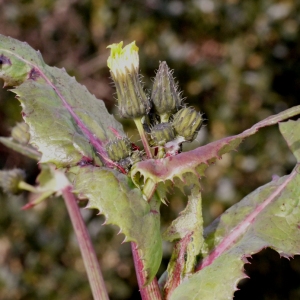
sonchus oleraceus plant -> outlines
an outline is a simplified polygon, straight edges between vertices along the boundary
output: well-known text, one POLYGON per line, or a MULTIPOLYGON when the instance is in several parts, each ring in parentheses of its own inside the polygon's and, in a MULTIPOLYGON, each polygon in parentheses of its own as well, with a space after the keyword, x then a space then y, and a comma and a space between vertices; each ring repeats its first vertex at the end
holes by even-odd
POLYGON ((84 261, 94 299, 109 299, 99 265, 75 198, 88 200, 87 208, 96 209, 105 216, 107 224, 116 224, 125 236, 125 241, 130 242, 140 291, 142 299, 184 299, 219 300, 232 299, 239 281, 246 276, 243 269, 248 257, 267 247, 274 249, 282 256, 289 257, 300 253, 300 178, 298 164, 300 157, 300 120, 287 120, 300 114, 300 106, 296 106, 261 121, 238 135, 227 137, 186 152, 182 152, 182 145, 195 139, 203 123, 202 114, 183 102, 172 73, 166 62, 160 62, 150 93, 146 93, 140 79, 138 48, 134 42, 124 47, 122 43, 110 45, 108 64, 116 90, 119 114, 123 119, 130 119, 135 123, 143 145, 141 150, 125 133, 122 126, 106 109, 103 101, 97 99, 63 70, 46 65, 40 53, 33 50, 28 44, 0 35, 0 76, 21 103, 24 122, 17 124, 9 138, 2 137, 0 141, 7 146, 38 161, 41 167, 42 185, 32 186, 26 183, 23 169, 1 170, 0 183, 6 193, 16 194, 26 189, 37 196, 23 208, 27 210, 52 195, 62 195, 69 213, 84 261), (294 170, 288 175, 277 178, 257 189, 226 211, 210 225, 203 229, 201 188, 199 180, 207 168, 224 154, 236 149, 242 141, 264 127, 276 124, 297 160, 294 170), (162 234, 160 227, 160 205, 167 203, 167 188, 173 185, 189 192, 187 206, 162 234), (162 259, 162 239, 173 242, 173 252, 167 269, 160 279, 155 278, 162 259))

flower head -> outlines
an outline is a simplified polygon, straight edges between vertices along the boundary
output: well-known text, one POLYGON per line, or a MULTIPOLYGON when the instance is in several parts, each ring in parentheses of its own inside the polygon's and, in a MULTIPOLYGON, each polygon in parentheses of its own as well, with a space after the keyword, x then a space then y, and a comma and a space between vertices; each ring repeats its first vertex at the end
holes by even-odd
POLYGON ((134 71, 138 72, 139 62, 138 52, 139 48, 135 45, 135 41, 127 45, 123 48, 123 42, 121 41, 120 43, 116 44, 117 43, 107 46, 109 47, 106 47, 111 49, 111 53, 107 61, 107 64, 112 73, 116 76, 120 73, 124 73, 125 76, 127 74, 126 69, 128 69, 128 71, 134 70, 134 71))
POLYGON ((112 78, 116 86, 119 110, 121 116, 125 118, 132 118, 132 119, 144 116, 149 112, 151 107, 150 102, 144 91, 141 83, 139 79, 139 72, 138 74, 139 64, 138 49, 134 41, 123 48, 123 42, 119 43, 108 46, 111 50, 111 53, 108 59, 107 64, 111 72, 112 78))

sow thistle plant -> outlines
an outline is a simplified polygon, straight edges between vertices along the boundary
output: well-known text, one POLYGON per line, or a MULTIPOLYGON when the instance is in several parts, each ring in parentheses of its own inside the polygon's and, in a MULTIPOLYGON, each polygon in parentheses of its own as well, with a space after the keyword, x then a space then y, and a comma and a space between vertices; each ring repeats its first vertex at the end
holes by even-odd
POLYGON ((172 73, 165 62, 160 62, 150 94, 146 94, 140 79, 138 49, 134 42, 124 47, 122 42, 110 45, 108 64, 115 86, 120 117, 134 121, 142 141, 143 150, 136 146, 134 141, 130 141, 119 122, 107 112, 103 101, 97 99, 63 70, 47 66, 39 53, 26 44, 5 36, 0 36, 0 76, 16 95, 21 104, 24 123, 17 124, 9 138, 1 137, 0 141, 7 146, 38 161, 42 170, 35 187, 27 184, 23 170, 1 170, 0 183, 6 193, 19 193, 23 190, 28 190, 36 196, 23 209, 31 208, 52 195, 62 196, 70 216, 83 258, 94 299, 108 299, 100 267, 77 203, 77 199, 88 199, 87 208, 95 209, 105 216, 107 224, 116 224, 125 237, 125 241, 130 242, 140 291, 142 299, 188 299, 215 300, 232 299, 238 283, 245 275, 243 269, 248 257, 267 247, 274 249, 282 256, 289 257, 300 253, 300 209, 299 205, 300 181, 298 162, 300 158, 299 144, 300 120, 283 121, 300 114, 300 106, 296 106, 259 122, 240 134, 224 138, 187 152, 182 152, 182 144, 195 139, 203 123, 201 113, 183 103, 172 73), (297 160, 296 168, 288 175, 276 178, 253 192, 225 212, 211 224, 203 229, 202 204, 200 180, 207 168, 224 154, 236 149, 244 139, 254 134, 261 128, 279 123, 280 131, 297 160), (172 185, 186 192, 188 197, 187 206, 162 234, 160 227, 160 205, 166 201, 172 185), (156 275, 161 263, 163 239, 173 243, 174 247, 168 268, 158 281, 156 275))

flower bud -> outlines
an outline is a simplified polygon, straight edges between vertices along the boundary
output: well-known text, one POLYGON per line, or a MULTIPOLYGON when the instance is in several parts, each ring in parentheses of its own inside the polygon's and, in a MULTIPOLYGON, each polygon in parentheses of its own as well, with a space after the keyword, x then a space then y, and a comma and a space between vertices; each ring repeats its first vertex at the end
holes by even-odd
POLYGON ((198 112, 193 108, 189 107, 184 107, 186 108, 183 108, 174 115, 173 122, 172 124, 174 128, 176 133, 180 136, 184 137, 185 141, 193 141, 196 137, 198 132, 202 125, 203 120, 200 113, 198 112))
POLYGON ((172 112, 179 109, 181 104, 181 100, 180 95, 177 90, 177 86, 172 75, 172 73, 169 69, 166 62, 160 62, 159 68, 156 74, 155 80, 154 80, 151 98, 156 112, 161 116, 162 122, 167 122, 172 112))
POLYGON ((4 192, 10 194, 18 194, 23 190, 19 188, 19 186, 20 182, 24 181, 25 177, 25 173, 23 170, 19 169, 15 169, 11 170, 5 171, 0 171, 0 185, 3 189, 4 192))
POLYGON ((133 119, 141 117, 148 114, 151 108, 151 104, 143 89, 142 85, 139 79, 139 75, 138 70, 139 66, 138 47, 133 42, 122 49, 123 41, 118 44, 113 44, 107 47, 111 49, 111 53, 108 59, 107 64, 110 70, 116 88, 118 101, 118 106, 121 117, 133 119))
POLYGON ((151 132, 151 137, 153 142, 155 146, 163 146, 168 142, 174 139, 175 137, 174 129, 170 123, 161 123, 152 127, 151 132))
POLYGON ((116 162, 117 162, 131 155, 131 143, 128 138, 120 138, 122 139, 117 139, 109 142, 108 144, 107 142, 106 149, 107 153, 110 159, 116 162))
POLYGON ((29 140, 30 140, 29 127, 25 122, 20 122, 22 123, 17 123, 13 128, 11 132, 11 135, 15 141, 19 142, 21 144, 28 144, 29 140))

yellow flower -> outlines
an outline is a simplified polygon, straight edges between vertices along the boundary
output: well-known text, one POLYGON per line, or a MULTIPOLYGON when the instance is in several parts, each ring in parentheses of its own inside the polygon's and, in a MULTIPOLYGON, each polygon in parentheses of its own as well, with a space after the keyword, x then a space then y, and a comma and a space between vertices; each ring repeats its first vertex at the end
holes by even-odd
POLYGON ((139 66, 138 48, 134 41, 123 48, 123 42, 120 43, 111 45, 106 48, 111 48, 111 53, 107 61, 107 64, 110 70, 116 88, 118 101, 118 106, 121 117, 135 119, 147 115, 149 112, 151 107, 150 102, 143 89, 143 87, 139 79, 140 77, 138 72, 139 66))
POLYGON ((111 54, 108 59, 107 64, 111 71, 115 76, 120 72, 126 72, 126 68, 130 73, 130 71, 134 71, 138 72, 139 62, 138 52, 139 48, 135 45, 135 41, 122 48, 123 44, 123 42, 121 42, 117 44, 116 43, 108 46, 109 47, 106 47, 111 49, 111 54))

